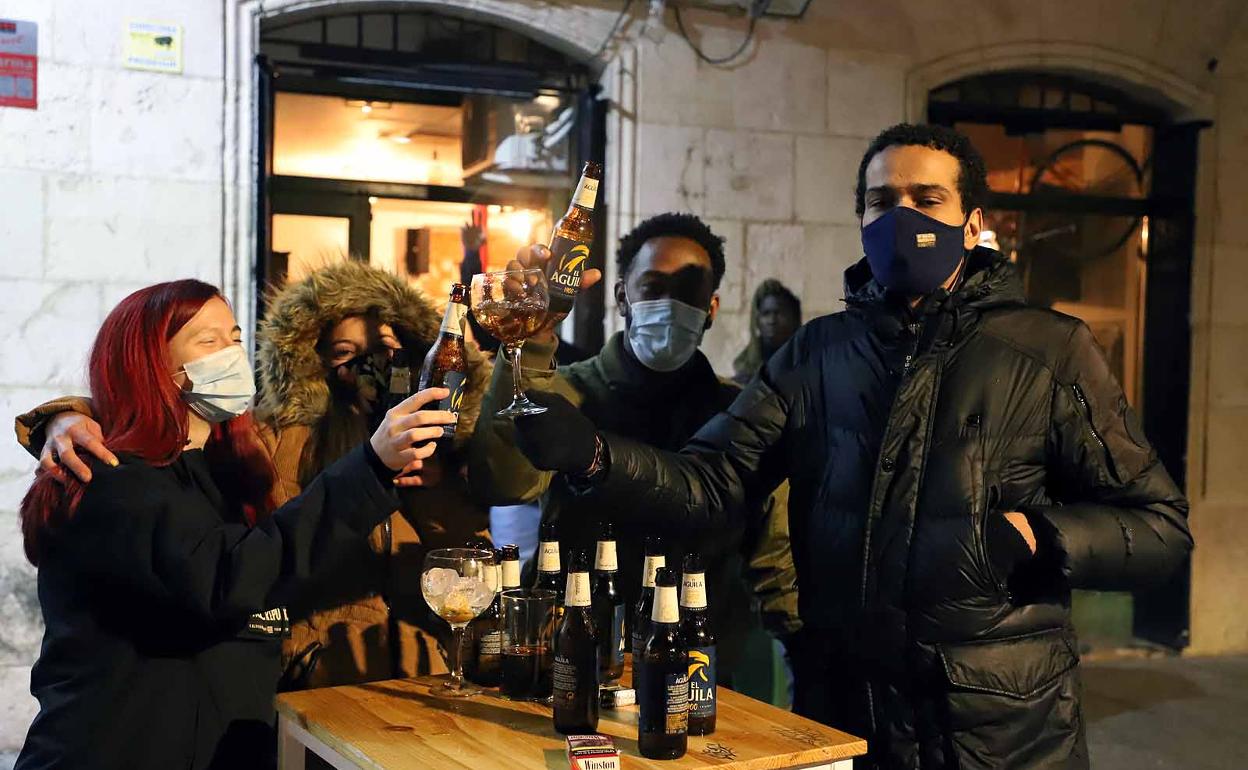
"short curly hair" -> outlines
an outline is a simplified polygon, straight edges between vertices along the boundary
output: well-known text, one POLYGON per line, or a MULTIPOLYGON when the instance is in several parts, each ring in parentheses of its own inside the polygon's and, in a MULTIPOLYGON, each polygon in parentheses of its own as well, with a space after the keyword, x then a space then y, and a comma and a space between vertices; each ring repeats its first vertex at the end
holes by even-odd
POLYGON ((983 206, 988 192, 986 167, 983 158, 967 136, 949 127, 930 124, 903 124, 895 125, 883 131, 872 141, 862 159, 858 170, 855 203, 857 216, 861 218, 865 210, 866 170, 872 159, 883 150, 892 146, 923 146, 947 152, 955 157, 959 163, 958 191, 961 199, 963 214, 968 215, 974 210, 983 206))
POLYGON ((618 277, 622 280, 627 276, 632 263, 642 246, 651 239, 661 237, 683 237, 698 243, 709 255, 713 277, 713 289, 718 289, 726 270, 725 256, 723 247, 724 239, 716 234, 698 217, 692 214, 668 212, 654 216, 641 222, 620 239, 616 257, 618 277))

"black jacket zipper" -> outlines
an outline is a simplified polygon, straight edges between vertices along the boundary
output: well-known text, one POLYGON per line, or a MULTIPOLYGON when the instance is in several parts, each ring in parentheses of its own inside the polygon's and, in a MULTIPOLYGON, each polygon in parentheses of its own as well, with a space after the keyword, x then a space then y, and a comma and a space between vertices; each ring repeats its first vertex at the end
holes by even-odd
POLYGON ((1082 408, 1084 417, 1091 434, 1103 452, 1107 469, 1114 478, 1118 478, 1116 467, 1111 452, 1095 425, 1090 405, 1078 384, 1072 384, 1071 389, 1076 399, 1082 408))

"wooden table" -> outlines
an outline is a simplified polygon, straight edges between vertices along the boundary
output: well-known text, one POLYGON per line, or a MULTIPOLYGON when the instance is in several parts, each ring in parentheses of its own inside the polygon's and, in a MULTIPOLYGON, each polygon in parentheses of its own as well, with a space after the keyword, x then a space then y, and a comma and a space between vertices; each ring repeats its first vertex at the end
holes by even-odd
MULTIPOLYGON (((428 689, 440 679, 428 677, 288 693, 277 697, 279 724, 279 767, 283 770, 304 770, 305 747, 341 770, 366 768, 442 770, 446 769, 567 770, 564 738, 554 731, 549 706, 505 700, 494 691, 462 701, 431 696, 428 689)), ((775 770, 789 768, 852 770, 852 758, 866 753, 867 742, 723 688, 718 689, 717 731, 711 736, 689 738, 687 755, 678 761, 655 761, 639 756, 637 742, 637 705, 615 710, 602 710, 598 732, 611 736, 622 753, 622 770, 681 770, 712 767, 734 770, 775 770)))

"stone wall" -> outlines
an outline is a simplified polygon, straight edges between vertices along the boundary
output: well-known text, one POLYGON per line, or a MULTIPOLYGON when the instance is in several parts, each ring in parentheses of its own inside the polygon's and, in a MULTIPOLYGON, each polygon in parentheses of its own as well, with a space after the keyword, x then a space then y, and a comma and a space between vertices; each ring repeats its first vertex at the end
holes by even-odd
MULTIPOLYGON (((1214 653, 1248 649, 1248 620, 1236 602, 1248 589, 1248 531, 1240 524, 1247 505, 1248 374, 1241 351, 1248 323, 1240 296, 1248 289, 1248 235, 1240 193, 1248 178, 1248 23, 1240 0, 1103 0, 1090 9, 1083 0, 965 0, 938 4, 909 0, 851 4, 816 1, 802 22, 764 21, 746 57, 728 69, 700 64, 667 19, 667 34, 658 42, 640 35, 642 19, 636 15, 603 59, 603 81, 611 103, 607 191, 612 204, 611 239, 649 214, 682 209, 703 215, 728 241, 722 315, 704 346, 722 373, 748 337, 748 294, 765 277, 781 278, 803 297, 808 317, 839 309, 841 270, 861 254, 851 194, 857 165, 869 137, 897 119, 920 119, 927 89, 954 76, 1014 66, 1071 71, 1160 95, 1185 114, 1216 121, 1202 139, 1194 323, 1190 488, 1198 544, 1193 571, 1193 651, 1214 653)), ((83 391, 83 361, 103 314, 129 291, 157 280, 192 275, 223 285, 244 319, 251 300, 250 51, 258 19, 288 9, 316 9, 316 0, 9 0, 3 15, 40 23, 40 110, 0 109, 0 229, 6 249, 0 261, 0 413, 4 419, 56 393, 83 391), (119 67, 123 23, 132 18, 172 21, 185 28, 185 73, 179 76, 138 73, 119 67)), ((0 676, 0 750, 20 744, 34 707, 26 689, 40 634, 33 571, 23 559, 14 516, 34 463, 10 442, 0 441, 0 676)), ((604 39, 620 5, 613 0, 413 0, 413 7, 438 8, 515 25, 574 54, 587 55, 604 39)), ((742 21, 706 12, 687 16, 698 42, 712 55, 731 51, 741 39, 742 21)))
MULTIPOLYGON (((128 0, 112 4, 73 0, 11 0, 0 12, 4 17, 38 22, 39 110, 0 109, 0 241, 5 244, 0 266, 0 359, 0 416, 7 426, 14 415, 56 394, 85 392, 85 358, 103 315, 130 291, 159 280, 191 276, 219 284, 222 273, 221 184, 222 4, 197 0, 128 0), (120 66, 124 24, 127 19, 170 20, 185 29, 184 72, 181 76, 130 71, 120 66)), ((9 439, 0 441, 0 618, 0 750, 20 745, 36 705, 27 693, 30 667, 37 653, 42 632, 33 570, 24 558, 16 518, 17 505, 30 481, 34 462, 9 439)))

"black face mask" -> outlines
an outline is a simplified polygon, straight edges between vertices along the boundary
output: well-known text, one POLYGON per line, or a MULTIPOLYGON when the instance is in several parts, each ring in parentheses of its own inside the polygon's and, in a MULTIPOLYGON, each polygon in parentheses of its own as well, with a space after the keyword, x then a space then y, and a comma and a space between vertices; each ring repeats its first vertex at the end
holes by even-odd
POLYGON ((334 367, 329 374, 329 379, 331 390, 339 400, 358 407, 360 411, 370 417, 370 425, 375 428, 384 413, 382 406, 383 396, 388 392, 391 366, 390 356, 385 352, 365 352, 357 355, 345 362, 334 367), (339 374, 344 367, 351 375, 346 380, 339 374))
POLYGON ((875 279, 887 289, 908 296, 925 296, 941 286, 957 268, 964 256, 963 226, 948 225, 911 208, 898 206, 889 211, 862 229, 861 236, 865 254, 875 279))

